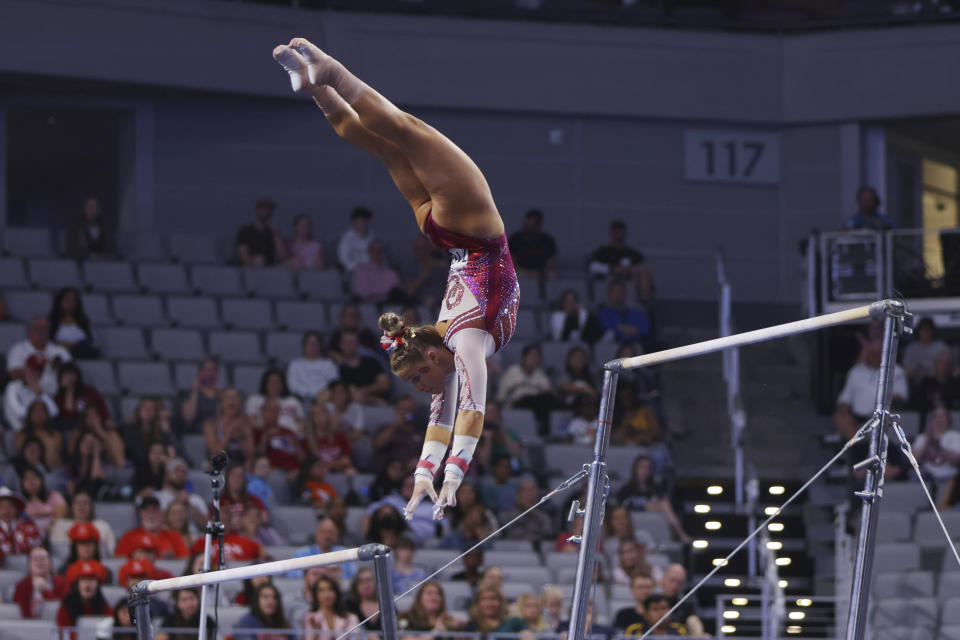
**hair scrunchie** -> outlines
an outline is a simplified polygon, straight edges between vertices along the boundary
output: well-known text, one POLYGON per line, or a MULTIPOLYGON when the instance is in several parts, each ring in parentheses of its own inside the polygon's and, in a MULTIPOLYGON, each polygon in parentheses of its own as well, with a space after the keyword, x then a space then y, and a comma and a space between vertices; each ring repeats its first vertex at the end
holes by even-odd
POLYGON ((389 354, 404 343, 403 336, 406 327, 402 324, 400 328, 396 333, 396 335, 391 336, 385 330, 380 340, 380 346, 389 354))

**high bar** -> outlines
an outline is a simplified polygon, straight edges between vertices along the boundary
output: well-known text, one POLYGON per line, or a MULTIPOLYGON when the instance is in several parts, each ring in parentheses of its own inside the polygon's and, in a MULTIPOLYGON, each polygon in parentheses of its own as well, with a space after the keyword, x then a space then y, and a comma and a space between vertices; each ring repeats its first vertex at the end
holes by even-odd
POLYGON ((283 573, 315 567, 372 559, 374 555, 382 555, 389 552, 389 548, 374 543, 362 547, 312 555, 299 558, 293 558, 204 573, 166 579, 141 582, 133 588, 139 591, 145 588, 149 594, 187 588, 198 587, 230 581, 283 573))
POLYGON ((615 371, 628 370, 710 353, 737 346, 746 345, 842 324, 871 317, 882 318, 890 314, 901 315, 905 313, 905 307, 900 300, 882 300, 869 305, 747 332, 633 357, 610 361, 605 365, 605 369, 615 371))

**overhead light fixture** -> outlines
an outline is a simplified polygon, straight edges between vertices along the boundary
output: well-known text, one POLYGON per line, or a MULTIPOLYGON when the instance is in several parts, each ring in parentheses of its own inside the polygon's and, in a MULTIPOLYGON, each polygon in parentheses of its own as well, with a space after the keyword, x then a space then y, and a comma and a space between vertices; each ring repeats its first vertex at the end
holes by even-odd
POLYGON ((738 578, 726 578, 724 581, 724 586, 733 588, 741 586, 741 580, 738 578))
POLYGON ((704 525, 706 529, 711 530, 719 530, 722 526, 721 522, 713 520, 715 521, 707 521, 704 525))
POLYGON ((780 579, 778 583, 778 587, 782 589, 786 589, 790 583, 786 580, 784 579, 780 579))
POLYGON ((767 506, 764 510, 765 515, 769 516, 773 516, 778 515, 780 511, 778 507, 772 506, 768 507, 767 506))
POLYGON ((719 495, 723 493, 723 487, 718 485, 712 485, 708 486, 706 490, 709 495, 719 495))
POLYGON ((731 603, 735 606, 744 606, 748 605, 749 601, 747 598, 742 597, 732 598, 731 603))
POLYGON ((738 619, 740 615, 740 612, 735 610, 729 610, 723 612, 723 617, 726 619, 738 619))
POLYGON ((770 486, 768 490, 771 495, 781 495, 785 493, 785 487, 780 485, 774 485, 770 486))
POLYGON ((699 539, 693 541, 692 544, 693 548, 698 549, 705 549, 709 546, 709 542, 706 540, 699 539))
POLYGON ((786 566, 790 565, 792 561, 790 557, 778 557, 775 561, 776 566, 786 566))
POLYGON ((774 522, 768 525, 768 531, 778 533, 784 531, 784 523, 774 522))
POLYGON ((792 620, 800 620, 804 619, 806 614, 801 611, 793 611, 788 613, 788 618, 792 620))
POLYGON ((808 598, 801 598, 796 600, 796 602, 797 606, 804 607, 810 607, 812 604, 812 600, 808 598))
POLYGON ((704 504, 698 504, 694 506, 694 511, 699 514, 703 514, 710 513, 711 509, 710 505, 704 504))
POLYGON ((725 634, 732 634, 736 633, 736 627, 731 625, 725 625, 721 626, 721 632, 725 634))
POLYGON ((768 541, 766 544, 767 549, 772 550, 779 550, 783 548, 783 543, 779 541, 768 541))

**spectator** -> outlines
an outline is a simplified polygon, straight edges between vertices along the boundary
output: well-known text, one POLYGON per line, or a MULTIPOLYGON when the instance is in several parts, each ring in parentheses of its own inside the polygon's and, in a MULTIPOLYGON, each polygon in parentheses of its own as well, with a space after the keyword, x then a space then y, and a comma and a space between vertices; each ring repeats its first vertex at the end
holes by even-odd
POLYGON ((351 531, 347 524, 348 507, 344 498, 337 496, 329 501, 325 506, 324 511, 327 517, 333 521, 337 526, 340 533, 337 543, 343 545, 348 548, 358 547, 366 542, 361 531, 351 531))
MULTIPOLYGON (((176 590, 173 596, 174 604, 172 613, 163 618, 161 624, 161 630, 156 634, 156 640, 191 640, 196 637, 196 632, 164 632, 162 629, 198 629, 200 624, 200 599, 199 592, 193 588, 176 590)), ((207 630, 207 637, 213 638, 216 634, 216 627, 212 618, 207 614, 206 624, 207 630)))
POLYGON ((378 464, 375 477, 368 489, 368 499, 374 503, 393 493, 398 493, 406 476, 406 471, 403 460, 396 457, 388 459, 383 465, 378 464))
MULTIPOLYGON (((419 542, 444 535, 448 530, 450 525, 444 520, 434 520, 433 515, 433 505, 428 501, 422 501, 413 511, 412 515, 408 515, 407 523, 414 538, 419 542)), ((414 478, 411 474, 407 474, 402 482, 399 494, 393 493, 368 507, 368 514, 372 514, 384 504, 389 504, 399 512, 404 514, 404 509, 412 497, 414 485, 414 478)))
POLYGON ((558 630, 564 615, 565 600, 562 590, 554 585, 545 585, 541 592, 541 602, 544 618, 550 630, 555 633, 558 630))
POLYGON ((12 460, 12 466, 6 467, 6 474, 0 473, 0 484, 12 484, 16 481, 11 474, 18 474, 23 468, 30 467, 37 469, 44 476, 45 482, 48 486, 61 486, 64 481, 64 475, 60 469, 54 472, 48 469, 45 463, 45 450, 41 441, 31 436, 22 440, 22 445, 17 451, 12 460))
POLYGON ((92 524, 84 522, 73 525, 69 531, 70 548, 67 558, 62 567, 60 573, 65 573, 74 563, 94 560, 101 561, 99 530, 92 524))
POLYGON ((280 235, 275 231, 273 218, 276 207, 275 203, 270 199, 262 198, 255 203, 255 220, 250 224, 242 227, 238 230, 235 241, 236 257, 241 266, 270 267, 286 258, 286 248, 280 235))
POLYGON ((235 530, 240 527, 240 519, 247 506, 252 505, 260 509, 263 522, 267 521, 267 509, 266 504, 247 490, 247 479, 243 464, 233 462, 226 470, 224 474, 224 487, 220 502, 222 520, 228 529, 235 530))
POLYGON ((491 587, 484 587, 477 590, 474 602, 469 611, 470 619, 463 631, 471 632, 492 633, 510 633, 515 634, 526 630, 527 626, 523 619, 509 616, 509 611, 506 599, 498 589, 491 587))
MULTIPOLYGON (((359 569, 351 582, 350 589, 345 599, 344 607, 347 612, 355 616, 357 620, 365 620, 369 617, 374 616, 364 624, 364 628, 368 631, 381 631, 379 612, 379 605, 376 582, 373 571, 367 566, 359 569)), ((394 589, 397 596, 404 591, 394 589)), ((396 576, 396 566, 394 565, 394 576, 396 576)))
POLYGON ((960 368, 956 368, 953 363, 952 354, 948 352, 940 355, 934 363, 932 375, 923 379, 913 404, 923 411, 927 411, 941 404, 950 409, 960 408, 960 368))
MULTIPOLYGON (((588 602, 586 614, 586 627, 585 631, 588 637, 594 638, 601 637, 605 640, 611 640, 615 633, 613 628, 603 625, 595 623, 593 602, 588 602)), ((558 633, 560 633, 561 637, 566 637, 569 630, 570 621, 568 620, 561 623, 558 629, 558 633)))
POLYGON ((97 638, 111 638, 111 640, 116 640, 119 638, 129 638, 132 640, 137 637, 137 633, 132 622, 127 597, 123 596, 114 605, 114 615, 103 620, 96 626, 96 634, 97 638))
POLYGON ((574 444, 587 445, 592 445, 595 441, 596 429, 599 407, 598 401, 592 400, 582 401, 575 409, 573 416, 566 427, 567 438, 574 444))
POLYGON ((334 380, 328 387, 326 394, 327 401, 326 406, 334 428, 344 432, 353 444, 359 439, 366 437, 363 410, 359 403, 351 397, 350 391, 342 381, 334 380))
POLYGON ((252 459, 255 451, 252 426, 244 413, 240 393, 236 389, 226 388, 221 394, 216 418, 208 420, 204 425, 203 432, 208 456, 220 451, 225 451, 229 456, 231 460, 247 461, 252 459))
POLYGON ((545 634, 554 632, 544 615, 541 605, 540 597, 534 593, 526 593, 519 596, 515 604, 515 616, 521 618, 526 624, 529 631, 536 634, 545 634))
POLYGON ((615 495, 616 503, 626 507, 632 511, 658 512, 664 514, 668 522, 675 533, 682 541, 687 542, 691 540, 683 529, 663 488, 653 476, 652 460, 646 455, 640 455, 635 458, 633 465, 630 478, 627 483, 618 490, 615 495))
POLYGON ((293 221, 293 235, 287 242, 287 265, 295 274, 305 269, 315 269, 320 270, 324 269, 323 249, 321 243, 314 238, 311 217, 306 214, 298 214, 293 221))
MULTIPOLYGON (((270 483, 272 471, 269 460, 266 456, 259 455, 254 458, 251 473, 247 475, 247 491, 261 500, 261 502, 269 508, 276 503, 278 499, 270 483)), ((290 501, 289 490, 282 498, 279 502, 286 503, 290 501)))
POLYGON ((21 490, 26 500, 25 515, 36 524, 42 536, 46 536, 54 520, 58 518, 64 518, 67 513, 67 504, 62 494, 55 490, 47 490, 43 474, 35 468, 26 467, 21 470, 19 477, 21 490))
MULTIPOLYGON (((131 559, 119 567, 117 583, 128 590, 132 589, 135 585, 144 580, 155 580, 172 578, 173 576, 170 572, 163 570, 158 570, 150 560, 144 559, 131 559)), ((152 619, 161 620, 170 614, 170 608, 165 600, 161 598, 149 598, 149 612, 152 619)))
POLYGON ((521 362, 510 366, 504 373, 499 383, 496 401, 506 407, 532 409, 537 422, 540 435, 548 435, 550 430, 550 412, 558 403, 551 381, 542 367, 542 355, 538 345, 528 344, 523 348, 521 362))
MULTIPOLYGON (((263 562, 269 558, 263 545, 256 539, 262 528, 260 520, 260 511, 254 505, 247 505, 237 521, 238 526, 226 525, 226 534, 223 539, 224 559, 225 563, 231 564, 237 562, 263 562)), ((190 549, 191 553, 203 552, 205 548, 205 538, 197 538, 190 549)), ((219 542, 215 540, 210 549, 211 558, 219 558, 219 542)), ((270 536, 269 541, 274 542, 272 529, 265 532, 270 536)))
POLYGON ((541 210, 533 208, 526 212, 522 228, 509 237, 509 248, 515 264, 518 269, 543 281, 547 274, 553 272, 553 263, 557 252, 556 243, 553 237, 542 230, 543 216, 541 210))
POLYGON ((87 492, 77 491, 70 500, 69 511, 69 519, 58 519, 54 521, 49 533, 49 541, 51 545, 62 544, 70 541, 69 532, 75 524, 84 523, 91 523, 98 530, 102 557, 111 555, 116 545, 116 536, 110 524, 102 519, 96 518, 93 499, 87 492))
POLYGON ((483 480, 480 486, 480 492, 483 503, 497 515, 508 512, 514 508, 516 502, 517 484, 512 478, 512 469, 509 457, 501 456, 493 461, 492 470, 492 478, 483 480))
MULTIPOLYGON (((276 546, 285 544, 285 542, 280 536, 274 528, 264 523, 262 516, 262 511, 254 505, 250 504, 244 510, 241 517, 239 533, 247 538, 256 542, 263 546, 276 546)), ((266 556, 266 550, 264 549, 264 556, 266 556)))
POLYGON ((922 318, 918 323, 915 330, 916 338, 909 343, 904 350, 902 361, 906 376, 912 387, 918 387, 923 378, 933 376, 935 363, 938 358, 945 354, 949 355, 949 347, 942 340, 938 339, 936 326, 931 318, 922 318))
POLYGON ((568 289, 561 294, 559 309, 551 313, 550 320, 550 335, 553 340, 567 342, 582 342, 592 346, 603 337, 604 329, 596 315, 583 307, 578 293, 572 289, 568 289))
MULTIPOLYGON (((48 316, 49 329, 47 335, 51 337, 54 343, 67 350, 74 357, 82 359, 98 358, 100 353, 95 345, 88 317, 84 310, 82 299, 79 290, 73 287, 66 287, 58 291, 54 298, 52 308, 48 316)), ((64 362, 70 358, 61 358, 64 362)))
MULTIPOLYGON (((296 558, 334 551, 339 551, 345 548, 337 544, 340 533, 339 527, 329 518, 323 518, 317 523, 314 533, 314 543, 300 547, 296 550, 293 557, 296 558)), ((341 564, 344 578, 351 579, 356 573, 357 569, 355 562, 341 564)), ((288 578, 302 577, 302 571, 296 571, 287 573, 288 578)))
POLYGON ((618 584, 631 584, 631 578, 636 575, 645 575, 658 578, 660 573, 646 561, 646 546, 631 538, 621 539, 618 549, 618 563, 613 572, 613 583, 618 584))
POLYGON ((261 407, 269 399, 276 401, 280 411, 278 423, 297 434, 303 434, 303 422, 305 415, 302 403, 294 396, 290 392, 287 386, 286 379, 282 372, 275 368, 269 368, 262 375, 258 393, 250 395, 247 399, 244 408, 246 414, 250 419, 254 427, 262 425, 261 407))
POLYGON ((319 332, 313 331, 308 331, 303 335, 302 344, 302 356, 292 360, 287 366, 286 379, 289 390, 306 403, 328 387, 331 382, 338 378, 338 367, 332 360, 324 356, 322 352, 322 338, 319 332))
POLYGON ((0 557, 16 554, 26 554, 34 547, 43 545, 43 535, 33 521, 23 515, 26 505, 24 498, 7 487, 0 487, 0 557))
POLYGON ((645 614, 644 604, 647 598, 654 593, 655 581, 648 575, 636 572, 630 580, 630 590, 635 602, 634 607, 626 607, 617 611, 613 625, 618 631, 625 632, 629 628, 640 629, 645 621, 644 612, 645 614), (637 628, 633 625, 642 625, 637 628))
MULTIPOLYGON (((872 340, 862 344, 862 358, 848 371, 844 386, 837 400, 838 406, 834 414, 834 423, 842 433, 854 431, 873 414, 876 402, 877 386, 879 378, 882 355, 882 344, 878 341, 872 340)), ((900 403, 906 400, 908 395, 907 381, 903 368, 899 365, 895 365, 891 382, 893 403, 900 403)))
POLYGON ((109 429, 102 423, 99 412, 93 406, 88 406, 83 415, 83 424, 71 434, 67 447, 69 463, 69 484, 73 491, 86 491, 93 495, 99 495, 101 490, 111 487, 111 479, 115 480, 117 471, 124 468, 125 460, 123 442, 116 430, 109 429))
POLYGON ((176 456, 167 462, 161 488, 152 494, 157 498, 162 510, 166 512, 172 503, 180 503, 186 506, 188 518, 198 530, 203 528, 207 517, 208 507, 206 501, 199 495, 188 488, 188 470, 185 460, 176 456))
POLYGON ((50 341, 50 323, 46 317, 37 315, 33 317, 28 325, 28 337, 13 344, 8 351, 6 360, 9 378, 13 381, 24 380, 28 370, 33 371, 36 375, 35 383, 43 393, 51 396, 56 393, 57 387, 56 371, 61 363, 71 360, 71 355, 64 347, 50 341))
POLYGON ((376 468, 380 468, 389 458, 409 459, 413 457, 419 457, 424 441, 424 436, 416 421, 416 404, 413 398, 407 394, 397 399, 394 406, 393 420, 378 429, 373 439, 374 461, 376 468))
MULTIPOLYGON (((683 565, 676 563, 672 563, 665 570, 660 582, 660 594, 669 598, 668 604, 678 601, 685 593, 687 577, 687 572, 683 565)), ((704 635, 704 625, 696 615, 692 602, 688 600, 683 603, 674 611, 673 616, 682 622, 679 626, 686 628, 688 635, 699 636, 704 635)), ((652 619, 648 616, 648 622, 652 619)), ((652 620, 654 621, 660 618, 658 617, 652 620)))
POLYGON ((367 518, 363 528, 369 541, 392 547, 398 543, 400 538, 410 530, 407 523, 397 508, 388 503, 384 503, 374 511, 372 515, 367 518))
POLYGON ((510 461, 510 466, 514 473, 520 473, 531 467, 528 450, 524 446, 523 439, 515 429, 505 426, 499 406, 496 402, 488 401, 486 405, 485 423, 475 455, 476 466, 470 469, 469 473, 487 473, 492 466, 492 462, 501 457, 507 457, 510 461))
POLYGON ((261 406, 259 428, 255 430, 255 437, 258 453, 268 458, 272 469, 285 471, 294 476, 305 456, 305 449, 298 432, 293 431, 280 423, 280 407, 277 401, 270 397, 261 406))
POLYGON ((463 556, 462 561, 465 570, 452 575, 450 579, 454 581, 464 581, 468 583, 471 588, 475 588, 479 583, 482 577, 482 573, 481 568, 483 564, 484 555, 482 546, 471 550, 463 556))
POLYGON ((629 387, 618 389, 614 431, 614 439, 617 444, 627 446, 631 445, 648 448, 648 452, 655 460, 656 468, 662 469, 669 460, 670 456, 669 451, 663 443, 663 430, 656 412, 649 404, 642 403, 629 387))
MULTIPOLYGON (((16 432, 20 432, 23 428, 28 411, 40 410, 32 408, 38 404, 44 407, 45 415, 43 421, 48 423, 51 416, 57 416, 57 407, 54 398, 42 389, 39 383, 39 372, 28 364, 23 378, 12 380, 8 383, 4 393, 4 416, 8 425, 16 432)), ((38 413, 37 419, 41 419, 38 413)))
POLYGON ((47 549, 41 546, 37 546, 30 550, 28 557, 28 573, 15 585, 13 600, 20 608, 22 619, 37 619, 41 618, 48 601, 58 601, 65 597, 69 591, 69 586, 65 578, 53 573, 51 557, 47 549))
POLYGON ((91 560, 73 564, 65 577, 70 586, 70 591, 63 599, 57 615, 57 625, 62 628, 67 627, 75 627, 80 616, 113 616, 113 609, 104 599, 100 586, 108 580, 108 572, 99 561, 91 560))
POLYGON ((220 367, 218 361, 214 358, 206 358, 200 364, 189 393, 181 405, 181 415, 187 433, 202 433, 203 425, 208 421, 216 418, 220 400, 221 390, 219 384, 220 367))
POLYGON ((201 529, 194 524, 191 520, 189 506, 183 502, 170 502, 164 510, 163 523, 165 528, 180 534, 189 548, 194 541, 199 538, 201 529))
POLYGON ((316 583, 324 574, 324 567, 313 567, 303 571, 303 585, 301 590, 292 598, 288 598, 286 609, 288 613, 290 622, 293 628, 302 631, 304 628, 305 616, 313 610, 313 593, 316 583))
POLYGON ((307 464, 303 466, 298 484, 298 496, 302 499, 310 502, 316 508, 321 508, 338 495, 336 489, 326 481, 326 476, 329 470, 329 464, 320 458, 314 458, 307 464))
POLYGON ((87 406, 92 406, 96 408, 104 424, 109 424, 113 422, 103 397, 95 387, 85 384, 81 370, 74 362, 64 362, 57 372, 58 382, 58 390, 55 397, 58 413, 58 424, 62 431, 68 432, 79 426, 82 421, 82 415, 87 406))
POLYGON ((914 455, 919 464, 923 477, 936 485, 947 482, 956 475, 960 461, 960 433, 951 429, 951 420, 950 413, 942 406, 937 408, 929 415, 926 430, 915 439, 913 446, 914 455))
POLYGON ((388 265, 384 253, 384 245, 376 239, 369 243, 368 250, 369 256, 367 260, 357 265, 352 272, 350 289, 353 296, 362 302, 376 304, 385 303, 404 304, 407 299, 398 272, 388 265))
POLYGON ((423 305, 429 308, 438 307, 446 284, 448 275, 447 258, 446 254, 434 247, 424 235, 417 235, 413 242, 413 255, 416 266, 416 273, 407 283, 405 289, 409 301, 423 305))
POLYGON ((325 461, 329 466, 331 471, 340 472, 347 472, 354 468, 351 460, 352 448, 348 435, 334 424, 326 405, 319 400, 311 406, 306 431, 306 444, 308 452, 313 456, 325 461))
POLYGON ((186 558, 189 554, 189 549, 180 534, 163 528, 163 514, 158 499, 153 496, 146 496, 137 501, 137 510, 140 526, 125 533, 118 542, 115 552, 116 556, 125 557, 130 556, 145 533, 154 540, 160 558, 186 558))
MULTIPOLYGON (((417 592, 411 608, 406 612, 400 615, 399 624, 401 630, 407 632, 420 632, 441 633, 457 630, 460 626, 459 622, 448 612, 444 592, 440 583, 434 580, 430 580, 422 585, 417 592)), ((424 640, 436 640, 436 636, 429 636, 424 640)))
POLYGON ((629 280, 633 282, 638 299, 642 302, 649 303, 653 290, 652 278, 647 268, 643 254, 630 247, 626 243, 627 228, 626 223, 621 220, 615 220, 609 225, 610 243, 597 249, 590 258, 588 269, 591 274, 601 277, 610 277, 616 280, 629 280))
POLYGON ((472 546, 489 535, 491 531, 486 518, 487 508, 480 504, 474 504, 473 506, 463 511, 463 515, 460 519, 456 529, 446 534, 440 541, 440 548, 451 549, 462 549, 472 546))
MULTIPOLYGON (((510 539, 517 539, 538 542, 548 536, 553 528, 553 523, 550 514, 541 509, 532 511, 506 531, 505 538, 510 539)), ((514 507, 505 514, 503 520, 509 521, 520 515, 524 511, 532 507, 539 501, 539 489, 535 479, 531 477, 523 477, 516 484, 516 498, 514 507)))
POLYGON ((269 638, 273 640, 280 638, 292 638, 297 637, 292 633, 277 633, 281 630, 289 630, 290 626, 284 614, 281 595, 277 587, 268 582, 257 589, 254 600, 250 605, 249 612, 238 620, 235 625, 234 640, 257 640, 269 638), (257 631, 268 631, 268 633, 249 633, 257 631))
POLYGON ((896 222, 891 218, 879 212, 880 198, 876 190, 870 186, 864 185, 858 188, 856 195, 856 200, 858 211, 846 221, 845 230, 864 230, 883 231, 897 228, 896 222))
POLYGON ((394 556, 394 562, 392 566, 392 580, 394 592, 398 594, 404 593, 413 586, 426 578, 427 574, 423 569, 414 565, 414 558, 416 547, 413 541, 408 536, 403 536, 393 548, 394 556))
POLYGON ((374 405, 381 405, 386 404, 386 397, 390 390, 390 381, 380 364, 373 358, 362 354, 359 350, 359 335, 353 331, 342 331, 340 339, 340 355, 339 378, 348 387, 352 399, 361 404, 374 405))
POLYGON ((499 567, 493 566, 495 567, 489 567, 484 570, 480 581, 478 584, 478 589, 486 587, 492 587, 502 591, 504 583, 504 577, 503 570, 499 567))
POLYGON ((456 494, 457 502, 456 506, 450 510, 451 523, 455 526, 458 526, 474 506, 480 506, 483 510, 482 514, 483 526, 491 531, 499 527, 497 516, 481 502, 478 487, 471 481, 466 481, 461 484, 456 494))
POLYGON ((133 478, 130 485, 134 495, 140 497, 150 495, 162 488, 166 465, 170 459, 166 454, 164 446, 160 443, 155 442, 148 445, 146 462, 135 467, 133 478))
POLYGON ((254 601, 256 591, 261 585, 273 583, 272 576, 257 576, 243 580, 241 590, 234 599, 235 604, 247 606, 254 601))
POLYGON ((662 594, 652 594, 647 597, 643 603, 644 615, 644 620, 641 626, 631 625, 624 630, 625 635, 641 635, 657 625, 655 633, 668 636, 687 636, 687 629, 682 625, 673 621, 671 616, 667 615, 671 607, 671 598, 662 594))
POLYGON ((176 457, 176 442, 171 425, 171 412, 164 407, 161 398, 149 397, 139 400, 133 419, 122 427, 122 437, 125 450, 135 468, 141 468, 147 465, 149 452, 152 445, 157 444, 161 446, 162 454, 168 458, 176 457))
POLYGON ((18 450, 23 450, 27 441, 36 440, 42 445, 44 454, 44 464, 48 470, 54 471, 62 467, 62 460, 61 453, 63 445, 63 438, 61 433, 53 430, 53 426, 50 419, 52 415, 56 415, 55 407, 51 415, 50 406, 45 400, 35 399, 27 405, 22 428, 15 434, 14 443, 18 450))
POLYGON ((328 348, 330 357, 339 362, 342 356, 341 340, 343 333, 352 331, 357 334, 359 342, 358 351, 363 355, 376 358, 380 353, 379 338, 369 327, 363 325, 363 318, 358 306, 354 304, 345 304, 341 309, 339 315, 339 325, 330 336, 328 348))
POLYGON ((343 233, 338 243, 337 254, 340 265, 347 273, 351 273, 361 264, 366 262, 369 258, 368 249, 373 237, 370 231, 370 222, 372 218, 372 211, 363 207, 357 207, 350 214, 351 227, 343 233))
POLYGON ((621 282, 614 280, 608 286, 607 302, 597 310, 597 316, 605 332, 604 339, 608 341, 615 341, 619 343, 637 343, 644 347, 651 335, 652 328, 646 312, 642 307, 628 307, 625 285, 621 282))
POLYGON ((352 613, 346 611, 339 587, 336 581, 325 576, 318 579, 314 587, 313 612, 306 614, 304 627, 306 631, 305 640, 324 640, 341 635, 358 624, 358 618, 352 613))
POLYGON ((631 519, 629 510, 624 506, 608 506, 607 514, 604 520, 604 535, 607 540, 616 542, 624 538, 635 539, 636 537, 632 519, 631 519))
POLYGON ((80 261, 90 258, 105 259, 114 256, 114 230, 103 218, 101 210, 101 199, 97 196, 87 196, 84 200, 82 213, 73 220, 67 231, 67 253, 70 258, 80 261))
POLYGON ((575 410, 583 403, 595 400, 599 394, 596 383, 592 374, 589 370, 588 354, 584 348, 579 346, 572 346, 567 353, 564 370, 560 378, 558 386, 559 390, 563 394, 562 399, 564 405, 568 408, 575 410))

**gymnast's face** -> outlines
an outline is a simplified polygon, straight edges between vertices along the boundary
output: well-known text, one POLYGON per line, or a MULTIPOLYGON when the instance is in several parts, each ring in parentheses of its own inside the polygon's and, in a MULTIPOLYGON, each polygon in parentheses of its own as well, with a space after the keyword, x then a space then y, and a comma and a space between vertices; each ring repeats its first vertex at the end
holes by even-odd
POLYGON ((432 394, 437 394, 443 391, 445 379, 453 370, 448 371, 443 365, 436 349, 428 349, 424 359, 407 366, 397 372, 398 377, 410 383, 420 392, 432 394))

